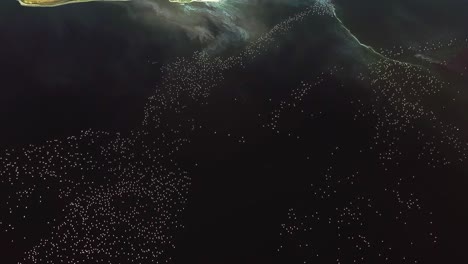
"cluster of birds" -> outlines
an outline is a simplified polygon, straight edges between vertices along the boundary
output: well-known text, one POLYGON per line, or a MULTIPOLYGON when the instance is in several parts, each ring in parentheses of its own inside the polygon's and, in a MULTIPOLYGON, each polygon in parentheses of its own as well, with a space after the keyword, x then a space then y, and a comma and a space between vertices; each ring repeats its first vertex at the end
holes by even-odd
MULTIPOLYGON (((436 76, 429 70, 425 68, 392 60, 382 60, 369 66, 370 72, 368 76, 361 75, 360 79, 367 83, 373 94, 373 101, 369 109, 360 111, 356 116, 374 115, 377 119, 375 130, 375 147, 386 146, 379 155, 383 164, 387 161, 391 162, 399 156, 406 155, 399 150, 407 141, 409 136, 415 138, 421 143, 417 154, 420 159, 425 158, 428 166, 435 167, 448 165, 453 162, 462 162, 466 160, 467 154, 467 144, 463 139, 461 129, 455 125, 444 121, 434 109, 443 109, 454 100, 443 100, 442 92, 446 92, 453 88, 451 84, 436 76), (434 133, 429 133, 429 128, 434 133), (445 153, 441 151, 447 149, 445 153)), ((359 105, 363 102, 353 102, 359 105)))
MULTIPOLYGON (((413 162, 412 166, 417 166, 414 157, 426 168, 439 169, 455 164, 462 164, 466 161, 468 145, 461 128, 447 120, 442 112, 453 104, 460 91, 456 84, 447 81, 436 69, 419 64, 400 61, 411 54, 438 50, 455 46, 456 41, 452 40, 445 45, 439 43, 416 49, 409 47, 405 53, 401 47, 399 52, 385 51, 378 53, 371 49, 376 58, 366 65, 366 69, 354 79, 371 94, 365 99, 358 97, 349 101, 354 107, 354 120, 366 124, 373 132, 372 143, 353 154, 338 158, 339 146, 331 152, 331 160, 336 163, 326 169, 321 178, 312 180, 308 207, 302 204, 296 208, 289 208, 287 219, 281 226, 282 243, 278 249, 278 253, 298 257, 298 262, 305 263, 319 262, 324 263, 422 263, 431 259, 420 259, 425 254, 421 249, 436 248, 439 239, 434 223, 432 211, 424 207, 419 196, 413 190, 418 184, 415 176, 405 172, 403 163, 413 162), (354 163, 352 168, 343 169, 344 164, 354 163), (383 182, 381 188, 377 188, 376 178, 383 182), (393 176, 406 174, 404 178, 393 176), (411 230, 424 230, 417 233, 411 230), (413 150, 407 151, 411 145, 413 150)), ((291 98, 280 103, 278 108, 271 113, 271 121, 267 126, 279 133, 282 113, 294 107, 303 108, 300 103, 311 90, 318 90, 327 79, 340 78, 342 67, 331 69, 328 75, 320 74, 315 81, 301 83, 301 93, 293 93, 291 98)), ((371 48, 360 43, 364 49, 371 48)))
POLYGON ((139 131, 135 131, 126 136, 88 130, 79 135, 60 140, 54 140, 42 145, 33 145, 19 149, 7 150, 1 156, 2 176, 2 184, 8 186, 7 191, 2 194, 2 221, 3 237, 11 237, 11 248, 26 248, 23 263, 71 263, 108 262, 143 263, 156 259, 162 260, 171 258, 166 252, 174 247, 173 240, 174 231, 182 227, 178 220, 185 206, 190 183, 190 179, 185 171, 171 159, 171 152, 181 144, 180 140, 167 140, 164 136, 156 137, 139 131), (39 240, 27 226, 43 226, 44 233, 39 240), (32 241, 37 242, 31 246, 32 241))
POLYGON ((357 152, 336 147, 330 155, 330 163, 321 176, 312 177, 309 193, 298 205, 289 209, 286 218, 281 225, 280 234, 281 242, 277 249, 277 254, 292 258, 294 263, 420 263, 424 263, 422 249, 435 249, 439 242, 432 211, 423 205, 414 188, 419 182, 416 176, 407 174, 395 179, 394 172, 399 172, 395 164, 392 171, 385 170, 369 157, 376 156, 371 152, 357 152))
POLYGON ((164 78, 146 104, 142 124, 126 134, 89 130, 83 131, 78 135, 60 139, 51 140, 41 144, 3 150, 0 156, 2 195, 0 226, 3 240, 8 239, 9 248, 23 252, 22 263, 166 263, 171 261, 174 248, 174 236, 183 225, 179 221, 187 202, 191 179, 174 157, 190 141, 188 135, 200 127, 188 109, 191 103, 204 104, 211 91, 222 84, 224 72, 235 67, 239 67, 267 49, 278 35, 283 34, 306 15, 317 10, 312 9, 295 16, 278 25, 269 33, 252 44, 241 54, 223 59, 210 57, 204 52, 197 53, 191 58, 180 58, 162 67, 164 78))

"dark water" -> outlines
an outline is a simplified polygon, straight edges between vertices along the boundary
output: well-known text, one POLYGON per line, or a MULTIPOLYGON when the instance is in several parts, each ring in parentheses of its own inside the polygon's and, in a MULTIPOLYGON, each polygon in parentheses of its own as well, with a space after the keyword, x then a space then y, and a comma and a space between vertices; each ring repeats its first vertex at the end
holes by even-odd
MULTIPOLYGON (((335 204, 345 204, 346 199, 366 195, 381 199, 380 188, 391 186, 397 178, 418 174, 417 184, 401 188, 402 193, 416 192, 429 210, 436 212, 434 228, 442 241, 435 247, 426 247, 428 233, 417 223, 408 228, 388 225, 391 219, 369 219, 369 225, 356 231, 366 234, 366 227, 375 232, 376 240, 388 239, 395 249, 391 263, 400 263, 398 257, 411 254, 423 263, 464 263, 467 205, 464 194, 467 183, 463 164, 447 168, 432 170, 412 156, 390 166, 391 174, 384 174, 375 153, 356 154, 373 144, 375 120, 371 118, 354 121, 355 109, 349 101, 359 99, 371 104, 373 99, 368 89, 351 80, 329 79, 311 93, 296 111, 286 112, 281 129, 301 137, 301 141, 284 133, 278 134, 264 127, 266 117, 284 100, 289 100, 290 90, 304 80, 313 82, 316 76, 333 65, 345 65, 351 77, 362 65, 356 43, 350 43, 331 19, 311 19, 290 31, 279 43, 282 47, 260 57, 244 68, 227 73, 220 89, 212 91, 207 105, 191 105, 190 112, 204 128, 190 135, 191 144, 175 155, 177 161, 193 180, 188 205, 182 218, 185 228, 176 236, 175 263, 303 263, 302 253, 294 250, 279 254, 275 251, 282 242, 279 236, 287 211, 292 207, 308 210, 334 211, 335 204), (311 196, 310 183, 321 184, 323 173, 331 163, 339 175, 349 175, 351 167, 362 170, 362 180, 356 189, 342 190, 336 201, 323 201, 311 196), (248 139, 247 144, 239 144, 226 134, 245 135, 248 139), (418 246, 413 248, 406 245, 406 233, 416 235, 414 241, 418 246), (342 150, 336 158, 329 155, 338 145, 342 150), (324 113, 312 120, 306 113, 324 113), (212 131, 218 131, 220 136, 214 136, 212 131)), ((146 97, 151 95, 160 79, 159 66, 178 56, 189 54, 199 47, 189 41, 183 33, 159 26, 150 27, 128 17, 123 6, 103 3, 66 6, 54 9, 22 9, 13 1, 1 1, 0 6, 0 70, 2 79, 0 102, 0 143, 12 146, 73 134, 82 129, 92 128, 110 131, 126 131, 140 123, 146 97)), ((364 42, 379 48, 424 41, 434 35, 454 34, 460 36, 465 29, 462 13, 464 5, 446 5, 454 14, 446 20, 434 20, 433 7, 420 8, 421 2, 361 1, 336 1, 344 22, 364 42)), ((316 263, 335 263, 335 227, 319 227, 313 238, 307 237, 330 260, 316 263)), ((48 234, 26 229, 24 233, 33 233, 34 238, 9 254, 13 260, 21 259, 22 253, 48 234)), ((47 214, 60 216, 61 201, 53 201, 47 214)), ((413 141, 408 141, 402 151, 413 154, 413 141)), ((1 241, 9 248, 19 247, 5 239, 1 241)), ((350 263, 356 254, 340 255, 350 263)), ((391 210, 399 210, 391 201, 384 201, 391 210)), ((368 259, 369 263, 381 263, 382 259, 368 259)), ((168 117, 177 119, 178 115, 171 113, 168 117)), ((377 250, 368 254, 374 256, 381 252, 377 250)), ((298 241, 285 241, 293 245, 298 241)))
POLYGON ((195 48, 182 32, 177 33, 177 29, 145 24, 129 17, 126 8, 120 5, 105 3, 92 3, 63 6, 56 8, 26 8, 19 6, 16 1, 1 1, 0 6, 0 72, 1 86, 0 121, 2 129, 0 136, 2 145, 15 145, 19 143, 29 143, 73 134, 83 129, 93 128, 114 131, 132 128, 141 121, 143 105, 146 99, 154 90, 159 77, 159 67, 175 57, 189 54, 195 48))

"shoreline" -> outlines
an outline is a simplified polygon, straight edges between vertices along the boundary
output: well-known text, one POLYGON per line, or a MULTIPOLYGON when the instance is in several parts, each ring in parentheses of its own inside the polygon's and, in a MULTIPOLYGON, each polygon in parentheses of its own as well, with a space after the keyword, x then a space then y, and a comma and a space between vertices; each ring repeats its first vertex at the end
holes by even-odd
POLYGON ((30 2, 25 2, 25 0, 19 0, 18 1, 21 6, 28 7, 54 7, 66 5, 71 4, 76 4, 90 2, 127 2, 132 0, 58 0, 54 3, 55 2, 47 3, 40 3, 40 0, 26 0, 30 2))

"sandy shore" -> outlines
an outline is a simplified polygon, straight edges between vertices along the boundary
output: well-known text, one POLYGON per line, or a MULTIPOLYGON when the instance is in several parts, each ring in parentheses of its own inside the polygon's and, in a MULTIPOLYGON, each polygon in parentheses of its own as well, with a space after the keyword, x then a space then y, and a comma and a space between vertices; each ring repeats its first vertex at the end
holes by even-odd
POLYGON ((131 1, 129 0, 18 0, 18 1, 22 6, 35 7, 51 7, 64 5, 68 4, 79 3, 87 2, 102 1, 131 1))

